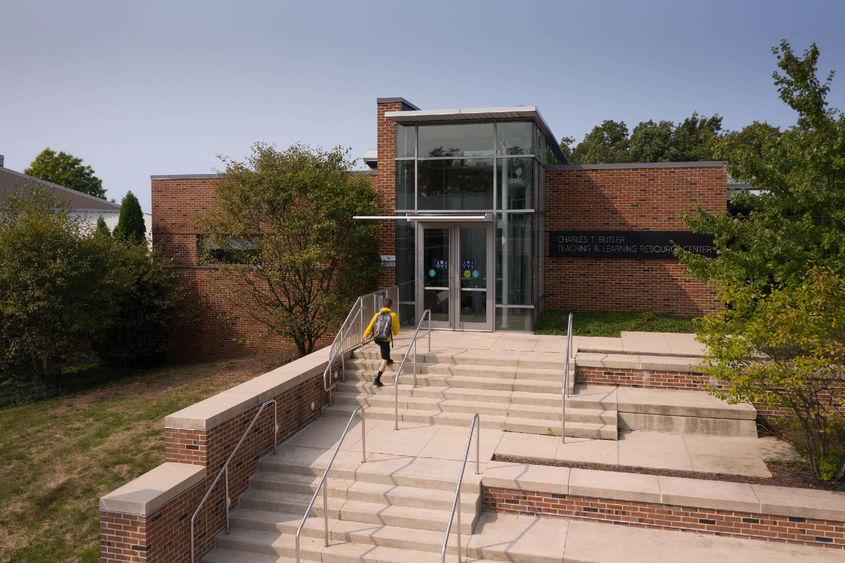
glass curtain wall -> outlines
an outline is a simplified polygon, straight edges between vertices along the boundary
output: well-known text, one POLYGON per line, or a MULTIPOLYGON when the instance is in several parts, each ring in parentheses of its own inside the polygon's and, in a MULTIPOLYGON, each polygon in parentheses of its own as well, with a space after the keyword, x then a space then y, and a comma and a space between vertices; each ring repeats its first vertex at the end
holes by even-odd
MULTIPOLYGON (((496 297, 495 325, 497 329, 528 330, 533 329, 535 288, 532 274, 536 266, 535 209, 539 195, 537 183, 542 166, 550 156, 544 135, 532 121, 435 125, 396 125, 396 213, 468 211, 494 212, 496 219, 495 285, 496 297)), ((414 281, 414 225, 401 220, 397 226, 397 278, 400 284, 414 281)))

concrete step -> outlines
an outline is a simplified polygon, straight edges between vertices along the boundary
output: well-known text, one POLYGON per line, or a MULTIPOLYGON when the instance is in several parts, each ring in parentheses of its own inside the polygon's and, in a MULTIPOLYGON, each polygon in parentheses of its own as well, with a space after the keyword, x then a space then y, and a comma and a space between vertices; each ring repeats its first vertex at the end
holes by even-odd
MULTIPOLYGON (((489 390, 505 392, 521 391, 526 392, 555 394, 560 395, 561 387, 561 381, 553 381, 522 379, 510 379, 472 375, 418 374, 416 379, 417 387, 442 387, 489 390)), ((352 372, 346 372, 346 382, 355 381, 372 382, 376 373, 352 372)), ((400 377, 400 385, 407 385, 411 386, 414 380, 412 374, 403 373, 400 377)), ((392 385, 394 381, 394 375, 387 373, 381 379, 387 385, 392 385)))
MULTIPOLYGON (((301 558, 305 560, 344 563, 365 561, 375 563, 440 562, 440 548, 445 530, 435 533, 439 538, 438 543, 428 542, 422 544, 425 550, 419 550, 408 547, 420 543, 414 540, 417 530, 399 547, 389 545, 391 537, 387 534, 379 534, 365 528, 365 532, 351 535, 351 539, 365 538, 368 532, 374 542, 340 541, 332 536, 329 547, 323 547, 323 538, 301 538, 301 558), (385 541, 388 545, 375 542, 385 541)), ((229 535, 221 535, 218 539, 218 547, 203 559, 208 563, 264 563, 293 561, 295 556, 295 540, 293 534, 283 535, 276 533, 242 529, 233 529, 229 535)), ((446 550, 453 558, 458 554, 454 538, 446 550)), ((485 563, 493 560, 471 559, 480 563, 485 563)))
MULTIPOLYGON (((376 524, 334 519, 328 520, 330 543, 345 542, 374 545, 422 551, 440 551, 445 532, 445 518, 439 530, 426 530, 405 528, 376 524)), ((276 533, 282 536, 294 537, 301 520, 301 515, 287 514, 256 510, 238 509, 232 514, 230 522, 233 530, 242 529, 276 533)), ((301 539, 310 538, 323 540, 325 531, 323 517, 309 517, 303 527, 301 539)), ((456 547, 453 540, 446 552, 456 553, 456 547)), ((453 525, 453 534, 456 527, 456 519, 453 525)))
MULTIPOLYGON (((551 406, 512 403, 507 406, 497 402, 488 403, 478 398, 471 400, 467 396, 465 400, 417 398, 400 393, 398 404, 401 409, 472 413, 476 412, 487 415, 501 415, 504 409, 509 416, 547 421, 560 417, 560 398, 557 405, 551 406)), ((394 404, 394 396, 384 394, 342 393, 335 392, 333 396, 333 403, 338 405, 392 408, 394 404)), ((579 422, 587 422, 616 425, 617 411, 588 408, 576 408, 567 400, 566 421, 579 422)))
MULTIPOLYGON (((555 435, 560 435, 561 429, 559 414, 556 423, 506 415, 487 415, 480 417, 481 428, 490 428, 507 431, 534 434, 546 434, 550 432, 555 435)), ((472 419, 472 413, 400 409, 399 416, 400 422, 456 426, 467 427, 472 419)), ((603 424, 571 421, 567 418, 566 436, 584 438, 617 440, 617 424, 603 424)), ((394 407, 367 407, 367 418, 379 420, 394 420, 394 407)), ((354 408, 353 405, 336 404, 323 410, 327 416, 348 417, 354 408)))
MULTIPOLYGON (((482 401, 486 403, 530 405, 560 408, 560 389, 558 386, 552 393, 538 393, 527 391, 506 391, 465 387, 434 386, 418 384, 415 388, 410 384, 400 383, 399 396, 432 399, 451 399, 467 401, 482 401)), ((598 391, 584 390, 582 394, 571 394, 567 399, 567 407, 603 410, 616 410, 616 387, 607 387, 598 391)), ((385 394, 385 388, 378 390, 372 385, 372 377, 364 381, 352 379, 339 383, 334 393, 346 393, 385 394)), ((385 376, 384 381, 391 383, 385 376)), ((389 395, 393 391, 388 389, 389 395)))
MULTIPOLYGON (((370 460, 362 465, 356 451, 354 465, 335 463, 329 474, 329 479, 350 480, 367 483, 377 483, 394 486, 442 490, 454 492, 459 468, 459 461, 391 456, 388 460, 370 460)), ((325 464, 322 457, 317 461, 303 458, 302 451, 310 452, 312 448, 283 447, 275 454, 270 454, 262 458, 259 470, 263 472, 317 476, 324 472, 325 464)), ((461 493, 480 493, 480 476, 465 474, 461 493)))
MULTIPOLYGON (((429 363, 487 365, 522 367, 534 369, 563 370, 564 356, 563 352, 536 354, 526 357, 519 353, 504 351, 467 350, 456 353, 447 351, 439 352, 424 352, 426 345, 421 342, 418 346, 417 363, 429 363)), ((380 351, 376 346, 368 345, 353 352, 352 359, 363 359, 380 360, 380 351)), ((405 346, 397 346, 392 349, 391 356, 398 365, 405 354, 405 346)), ((413 351, 407 360, 406 365, 413 360, 413 351)), ((570 366, 574 366, 573 360, 570 366)))
MULTIPOLYGON (((545 369, 517 366, 505 366, 494 364, 478 364, 424 363, 418 361, 416 366, 417 374, 442 375, 479 375, 507 379, 535 379, 562 382, 562 369, 545 369)), ((352 372, 375 373, 380 366, 380 359, 354 359, 346 362, 347 376, 352 372)), ((402 372, 403 375, 412 375, 414 368, 413 363, 409 360, 405 365, 402 372)), ((396 373, 400 366, 400 362, 396 361, 391 365, 387 366, 386 373, 396 373)))
MULTIPOLYGON (((341 506, 343 501, 381 502, 391 505, 450 510, 454 497, 454 492, 444 489, 420 488, 342 479, 327 479, 329 507, 341 506)), ((263 504, 265 509, 284 510, 275 506, 289 504, 302 507, 298 512, 303 513, 319 481, 319 477, 296 474, 261 471, 250 479, 250 488, 243 495, 242 506, 258 507, 263 504), (313 487, 302 490, 301 485, 307 481, 311 481, 313 487), (274 504, 272 508, 266 508, 268 504, 274 504)), ((462 510, 476 512, 479 496, 477 492, 461 492, 462 510)), ((318 514, 322 514, 322 497, 314 505, 320 507, 318 514)))
MULTIPOLYGON (((328 497, 329 507, 328 515, 330 519, 429 530, 442 529, 443 524, 448 518, 452 500, 435 498, 430 495, 417 497, 406 491, 402 499, 395 495, 387 502, 383 499, 369 497, 371 501, 350 500, 328 497), (426 508, 426 504, 438 506, 435 508, 426 508), (398 501, 404 504, 391 504, 398 501)), ((240 496, 240 505, 244 510, 261 511, 270 513, 299 514, 301 519, 312 495, 297 495, 265 489, 261 490, 250 488, 240 496)), ((470 533, 477 515, 480 498, 477 493, 462 494, 461 502, 463 515, 462 528, 465 533, 470 533)), ((313 505, 311 514, 321 518, 325 512, 321 497, 313 505)))

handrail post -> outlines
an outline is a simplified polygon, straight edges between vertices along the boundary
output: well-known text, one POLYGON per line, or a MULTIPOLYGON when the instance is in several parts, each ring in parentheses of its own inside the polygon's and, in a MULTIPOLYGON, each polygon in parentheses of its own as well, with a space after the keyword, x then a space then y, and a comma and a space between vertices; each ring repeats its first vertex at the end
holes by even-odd
POLYGON ((324 538, 326 548, 329 544, 328 521, 328 508, 327 486, 324 486, 332 465, 349 430, 356 415, 361 414, 362 418, 362 433, 364 423, 363 406, 358 406, 351 414, 338 442, 333 454, 327 465, 306 509, 295 535, 295 558, 298 563, 300 560, 300 537, 302 529, 322 487, 323 493, 324 515, 324 538))
POLYGON ((441 551, 441 562, 445 563, 445 557, 453 519, 457 509, 457 516, 458 528, 457 532, 458 540, 458 562, 462 561, 461 530, 461 511, 460 494, 464 472, 470 449, 472 439, 473 431, 476 430, 476 474, 479 474, 480 440, 480 418, 478 413, 475 413, 472 419, 467 443, 458 478, 455 495, 447 524, 446 531, 441 551))
POLYGON ((459 563, 462 561, 461 554, 461 513, 460 490, 460 486, 459 484, 457 498, 458 499, 457 506, 457 536, 458 558, 459 563))
POLYGON ((567 335, 565 349, 564 367, 562 389, 561 395, 562 409, 561 423, 562 427, 561 436, 561 442, 565 443, 566 409, 566 399, 569 394, 568 389, 569 365, 571 350, 571 344, 572 328, 573 314, 570 312, 568 316, 567 335))
POLYGON ((228 469, 229 464, 250 432, 267 405, 273 402, 274 406, 274 438, 273 449, 275 453, 278 430, 277 413, 277 403, 276 399, 270 399, 261 404, 249 425, 244 431, 239 440, 219 471, 195 510, 190 520, 191 538, 191 562, 194 563, 196 559, 195 540, 195 523, 197 515, 216 486, 222 476, 223 477, 225 486, 224 496, 226 515, 226 519, 225 530, 228 535, 230 528, 230 518, 229 513, 231 506, 231 497, 229 488, 228 469))
POLYGON ((328 516, 329 506, 328 508, 327 486, 322 486, 323 492, 324 514, 324 544, 327 548, 329 544, 328 521, 328 516))
MULTIPOLYGON (((394 378, 394 429, 398 431, 398 395, 399 377, 409 356, 412 346, 414 351, 414 387, 416 387, 416 340, 421 327, 426 315, 429 314, 429 328, 430 326, 431 310, 426 308, 417 325, 414 333, 394 378)), ((429 338, 430 340, 430 331, 429 338)))
POLYGON ((428 315, 428 351, 430 354, 431 350, 431 309, 427 309, 428 315))
POLYGON ((228 465, 224 468, 225 474, 225 498, 226 520, 226 534, 228 535, 230 530, 229 519, 230 497, 229 489, 228 470, 228 465))
POLYGON ((366 454, 365 431, 365 418, 364 411, 362 408, 359 412, 361 418, 362 438, 362 463, 366 463, 366 454))
POLYGON ((480 474, 480 419, 476 429, 476 470, 475 474, 478 475, 480 474))

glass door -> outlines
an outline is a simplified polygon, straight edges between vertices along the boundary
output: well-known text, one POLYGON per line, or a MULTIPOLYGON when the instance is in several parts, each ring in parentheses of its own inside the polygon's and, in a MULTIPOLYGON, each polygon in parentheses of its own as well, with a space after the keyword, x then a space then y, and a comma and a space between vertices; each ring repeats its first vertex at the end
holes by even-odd
POLYGON ((420 225, 420 247, 422 256, 418 260, 417 279, 423 281, 418 286, 417 305, 417 320, 425 308, 432 309, 432 326, 456 330, 493 330, 493 292, 489 285, 489 280, 493 279, 491 270, 493 263, 493 230, 491 224, 440 224, 420 225))
POLYGON ((417 323, 424 309, 432 309, 431 317, 432 325, 441 328, 451 328, 451 309, 450 245, 451 231, 449 227, 422 227, 422 239, 423 259, 416 262, 422 266, 424 271, 417 274, 417 280, 422 280, 422 296, 417 296, 417 303, 422 302, 422 308, 418 306, 417 323))

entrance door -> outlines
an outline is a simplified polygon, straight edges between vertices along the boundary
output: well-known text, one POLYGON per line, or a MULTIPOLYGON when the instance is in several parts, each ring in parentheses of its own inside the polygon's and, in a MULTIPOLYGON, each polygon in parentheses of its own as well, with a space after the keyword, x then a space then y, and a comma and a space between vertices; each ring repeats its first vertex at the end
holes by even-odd
POLYGON ((421 225, 418 230, 418 246, 423 256, 418 256, 417 280, 423 280, 417 286, 417 320, 426 308, 432 309, 432 326, 455 330, 492 330, 494 309, 492 291, 488 281, 493 279, 493 233, 492 224, 454 224, 432 223, 421 225))

